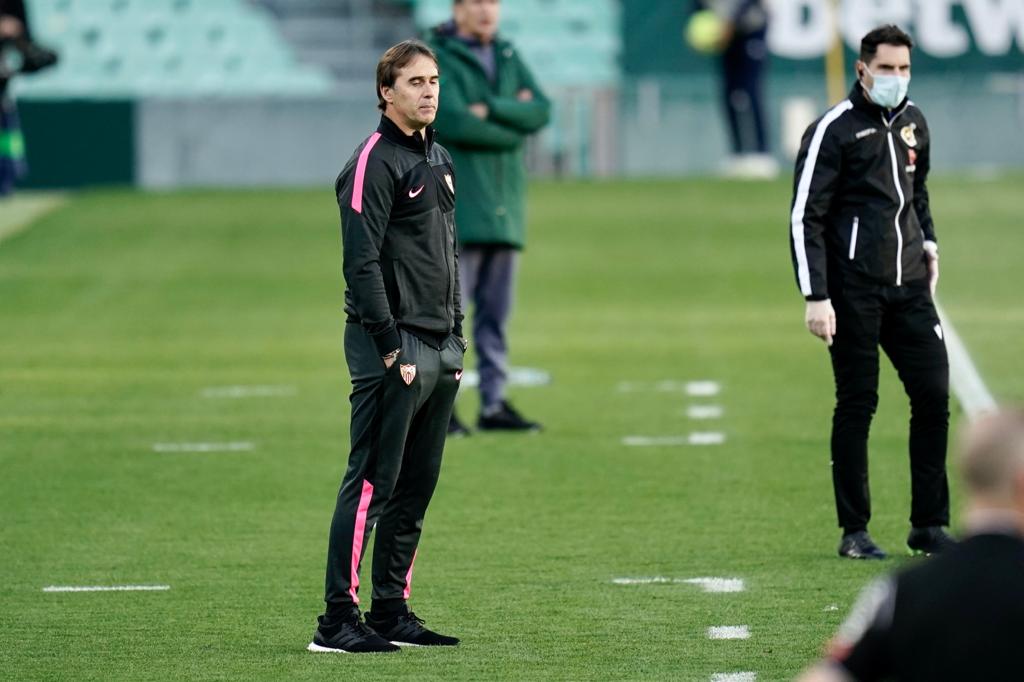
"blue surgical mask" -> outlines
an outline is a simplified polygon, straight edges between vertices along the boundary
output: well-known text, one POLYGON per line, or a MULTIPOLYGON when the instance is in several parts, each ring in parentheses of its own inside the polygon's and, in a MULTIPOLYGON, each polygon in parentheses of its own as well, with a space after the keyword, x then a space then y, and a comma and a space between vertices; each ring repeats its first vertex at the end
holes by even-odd
POLYGON ((909 88, 910 76, 886 75, 874 75, 865 66, 865 71, 873 77, 874 83, 868 92, 872 101, 881 106, 890 109, 894 108, 900 104, 906 96, 909 88))

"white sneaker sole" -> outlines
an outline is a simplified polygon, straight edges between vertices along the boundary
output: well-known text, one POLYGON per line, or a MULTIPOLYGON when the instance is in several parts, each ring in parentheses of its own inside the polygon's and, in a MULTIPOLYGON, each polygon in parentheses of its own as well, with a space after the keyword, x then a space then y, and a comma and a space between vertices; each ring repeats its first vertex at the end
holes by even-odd
POLYGON ((338 653, 347 654, 352 653, 342 649, 325 647, 312 642, 307 647, 307 651, 318 653, 338 653))
POLYGON ((402 647, 414 647, 418 648, 426 646, 422 645, 411 643, 399 641, 393 641, 393 639, 390 643, 397 646, 402 647))

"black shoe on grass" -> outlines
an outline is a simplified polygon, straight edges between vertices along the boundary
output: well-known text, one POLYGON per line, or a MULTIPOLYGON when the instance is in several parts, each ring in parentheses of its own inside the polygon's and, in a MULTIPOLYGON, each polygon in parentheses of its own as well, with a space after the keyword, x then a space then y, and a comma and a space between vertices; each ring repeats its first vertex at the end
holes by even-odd
POLYGON ((366 614, 366 622, 384 638, 393 644, 401 646, 455 646, 459 644, 459 639, 434 632, 424 627, 424 621, 411 612, 406 612, 381 620, 375 619, 370 612, 366 614))
POLYGON ((453 411, 450 418, 447 433, 448 437, 463 437, 471 435, 470 429, 463 424, 454 411, 453 411))
POLYGON ((838 551, 840 557, 855 559, 882 560, 887 558, 886 553, 875 544, 866 530, 843 534, 838 551))
POLYGON ((526 420, 512 407, 508 401, 502 401, 497 407, 482 410, 476 427, 482 431, 507 431, 530 432, 538 432, 542 429, 539 423, 526 420))
POLYGON ((929 526, 931 527, 912 528, 908 536, 907 544, 912 554, 927 555, 940 554, 949 550, 956 546, 956 541, 951 537, 939 526, 929 526))
POLYGON ((323 626, 324 616, 319 616, 320 625, 314 634, 312 642, 307 646, 307 651, 321 653, 386 653, 400 651, 399 647, 383 638, 358 618, 342 622, 325 630, 323 626))

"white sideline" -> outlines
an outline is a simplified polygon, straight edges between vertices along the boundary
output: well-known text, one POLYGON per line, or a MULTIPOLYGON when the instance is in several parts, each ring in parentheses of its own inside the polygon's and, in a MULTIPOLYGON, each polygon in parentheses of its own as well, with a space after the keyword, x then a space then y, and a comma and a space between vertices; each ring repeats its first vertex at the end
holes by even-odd
POLYGON ((652 447, 683 446, 722 445, 726 439, 725 434, 718 432, 694 432, 684 436, 664 436, 658 437, 631 435, 622 438, 622 444, 631 447, 652 447))
POLYGON ((711 678, 711 682, 756 682, 757 676, 755 672, 740 672, 736 673, 724 673, 714 674, 711 678))
POLYGON ((205 398, 222 398, 235 399, 253 397, 284 397, 296 395, 298 390, 295 386, 283 385, 239 385, 235 386, 217 386, 204 388, 201 392, 201 396, 205 398))
POLYGON ((714 640, 729 640, 750 639, 750 632, 748 626, 744 625, 738 626, 712 626, 707 629, 707 638, 714 640))
POLYGON ((105 592, 128 591, 166 591, 170 589, 170 585, 121 585, 119 586, 50 586, 42 588, 42 592, 53 593, 76 592, 105 592))
POLYGON ((155 443, 152 447, 153 451, 159 453, 194 453, 217 452, 233 452, 250 451, 254 449, 255 445, 251 442, 235 442, 219 443, 200 442, 196 443, 155 443))
POLYGON ((968 418, 973 421, 984 414, 997 410, 997 404, 969 355, 963 342, 948 316, 936 300, 935 305, 942 324, 942 330, 949 358, 951 387, 968 418))

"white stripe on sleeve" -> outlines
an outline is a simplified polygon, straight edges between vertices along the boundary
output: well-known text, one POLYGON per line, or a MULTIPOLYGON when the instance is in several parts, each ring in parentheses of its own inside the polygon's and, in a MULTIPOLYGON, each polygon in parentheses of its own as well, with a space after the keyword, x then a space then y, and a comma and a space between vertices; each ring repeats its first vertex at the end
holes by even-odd
POLYGON ((813 293, 811 283, 805 241, 804 216, 817 159, 823 139, 828 127, 845 112, 853 108, 851 100, 845 100, 832 109, 821 119, 816 128, 809 147, 798 187, 791 218, 791 231, 798 268, 798 280, 802 294, 808 296, 813 293))

